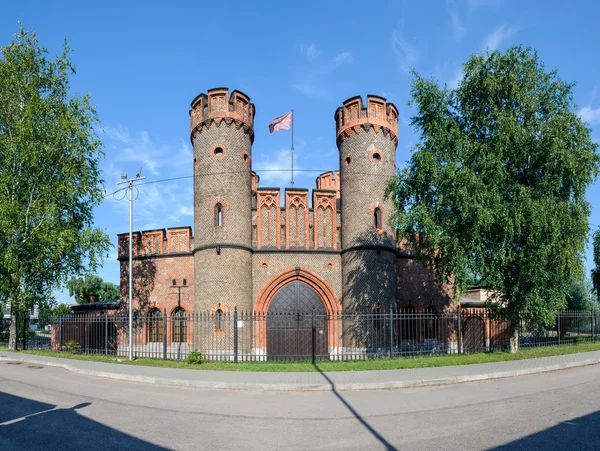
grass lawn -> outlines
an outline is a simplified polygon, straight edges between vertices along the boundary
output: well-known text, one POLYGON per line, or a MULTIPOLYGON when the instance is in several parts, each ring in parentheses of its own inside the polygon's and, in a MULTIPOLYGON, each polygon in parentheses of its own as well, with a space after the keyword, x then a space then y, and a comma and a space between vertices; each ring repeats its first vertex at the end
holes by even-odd
POLYGON ((314 365, 309 362, 242 362, 238 363, 211 361, 200 364, 191 365, 184 361, 141 358, 130 361, 126 358, 91 354, 73 354, 65 352, 34 350, 21 351, 22 353, 72 359, 134 365, 203 370, 274 372, 354 371, 369 370, 384 370, 462 365, 525 359, 600 350, 600 342, 594 344, 590 343, 523 349, 516 354, 511 354, 507 352, 496 352, 459 355, 448 355, 353 361, 322 361, 314 365))

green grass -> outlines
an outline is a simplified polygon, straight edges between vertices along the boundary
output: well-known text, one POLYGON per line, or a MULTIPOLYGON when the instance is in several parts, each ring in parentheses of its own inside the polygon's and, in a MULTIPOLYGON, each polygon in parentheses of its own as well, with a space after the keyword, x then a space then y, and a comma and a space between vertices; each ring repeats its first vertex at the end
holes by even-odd
POLYGON ((130 361, 125 357, 117 357, 89 354, 73 354, 64 352, 35 350, 20 351, 23 353, 80 360, 169 368, 181 368, 201 370, 245 371, 260 372, 292 372, 384 370, 464 365, 535 358, 600 350, 600 342, 595 344, 589 343, 583 343, 570 345, 523 349, 516 354, 511 354, 507 352, 496 352, 459 355, 448 355, 353 361, 323 361, 313 365, 309 362, 242 362, 238 363, 209 361, 202 364, 190 365, 184 361, 141 358, 130 361))

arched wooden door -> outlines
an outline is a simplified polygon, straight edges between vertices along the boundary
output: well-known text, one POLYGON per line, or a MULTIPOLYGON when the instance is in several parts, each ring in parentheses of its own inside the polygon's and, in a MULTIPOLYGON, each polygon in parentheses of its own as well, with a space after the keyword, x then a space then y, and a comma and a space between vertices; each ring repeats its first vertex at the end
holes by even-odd
POLYGON ((309 360, 312 355, 312 313, 314 307, 316 322, 316 355, 321 359, 328 357, 327 328, 327 314, 325 306, 319 294, 307 284, 299 281, 294 281, 281 288, 274 296, 268 308, 267 321, 267 360, 309 360))

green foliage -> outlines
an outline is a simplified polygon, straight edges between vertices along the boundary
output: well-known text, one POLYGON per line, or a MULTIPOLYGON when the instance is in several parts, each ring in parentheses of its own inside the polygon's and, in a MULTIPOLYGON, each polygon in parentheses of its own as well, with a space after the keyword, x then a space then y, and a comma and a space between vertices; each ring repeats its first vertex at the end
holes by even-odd
POLYGON ((78 304, 85 304, 89 303, 90 295, 98 295, 100 301, 106 301, 115 299, 120 297, 119 287, 109 282, 105 282, 102 278, 96 275, 86 275, 85 278, 71 278, 67 284, 70 296, 73 296, 78 304))
MULTIPOLYGON (((104 232, 93 227, 93 209, 103 201, 103 190, 99 164, 103 154, 95 131, 100 122, 88 96, 70 95, 69 77, 75 73, 66 43, 62 52, 53 60, 47 59, 47 50, 41 47, 34 32, 28 32, 21 28, 11 43, 1 49, 0 70, 0 211, 0 293, 11 303, 13 315, 18 314, 48 298, 52 290, 65 283, 72 276, 87 270, 95 270, 108 251, 111 243, 104 232)), ((12 328, 9 349, 15 348, 15 329, 12 328)))
POLYGON ((206 360, 201 352, 196 349, 194 349, 187 355, 186 359, 186 363, 192 365, 198 365, 203 363, 207 361, 206 360))
POLYGON ((78 341, 72 340, 70 340, 63 344, 62 350, 73 354, 79 354, 81 351, 81 346, 78 341))
POLYGON ((502 54, 497 51, 472 56, 464 65, 464 76, 457 89, 440 88, 434 80, 427 80, 415 73, 412 85, 412 104, 417 108, 411 124, 421 132, 420 142, 415 146, 410 162, 389 185, 388 194, 394 198, 397 212, 392 219, 423 261, 434 273, 438 282, 454 284, 456 296, 465 289, 467 277, 474 274, 495 290, 497 299, 505 303, 512 318, 526 317, 541 324, 551 324, 556 310, 564 307, 573 279, 581 280, 583 273, 582 257, 587 237, 590 207, 585 198, 586 190, 598 174, 600 159, 588 128, 577 115, 572 93, 573 85, 560 80, 555 71, 547 72, 534 50, 515 47, 502 54))
POLYGON ((45 303, 39 307, 38 316, 38 327, 42 328, 51 323, 58 320, 60 317, 64 317, 73 313, 69 305, 62 303, 57 305, 53 305, 45 303))
POLYGON ((592 281, 592 286, 594 291, 596 295, 597 301, 600 302, 600 229, 595 231, 593 238, 593 258, 595 266, 591 273, 592 281))
POLYGON ((567 298, 567 308, 570 310, 582 310, 589 311, 595 308, 597 304, 594 301, 593 291, 591 281, 585 277, 583 280, 578 280, 574 279, 572 282, 571 290, 567 298))

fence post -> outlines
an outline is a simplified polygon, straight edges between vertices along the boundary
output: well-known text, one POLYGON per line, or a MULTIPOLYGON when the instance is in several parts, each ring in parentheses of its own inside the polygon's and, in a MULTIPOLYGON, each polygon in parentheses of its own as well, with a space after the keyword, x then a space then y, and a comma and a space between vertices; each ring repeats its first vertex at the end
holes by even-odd
POLYGON ((561 336, 560 329, 560 311, 558 311, 557 314, 557 342, 560 347, 561 341, 560 334, 561 336))
POLYGON ((591 312, 591 329, 592 343, 595 343, 595 330, 594 323, 595 315, 593 309, 591 312))
POLYGON ((458 354, 462 354, 462 346, 461 327, 462 317, 461 313, 461 309, 460 300, 459 302, 457 312, 458 321, 457 332, 458 336, 457 340, 458 354))
POLYGON ((62 316, 63 315, 59 316, 59 351, 62 351, 63 345, 63 323, 62 316))
POLYGON ((23 317, 23 349, 26 350, 27 348, 27 338, 28 324, 27 317, 28 319, 28 315, 26 312, 23 317))
POLYGON ((389 332, 390 336, 389 339, 389 357, 392 358, 393 356, 393 311, 391 307, 390 306, 389 321, 389 332))
POLYGON ((315 307, 313 307, 312 310, 312 363, 315 364, 316 362, 316 316, 315 307))
POLYGON ((234 363, 238 364, 238 315, 237 306, 235 306, 234 309, 234 321, 233 319, 234 327, 234 363))
POLYGON ((108 355, 108 315, 109 314, 105 313, 104 318, 104 330, 105 338, 104 343, 105 351, 105 355, 108 355))
POLYGON ((167 358, 167 315, 166 308, 164 309, 163 318, 163 359, 166 360, 167 358))

